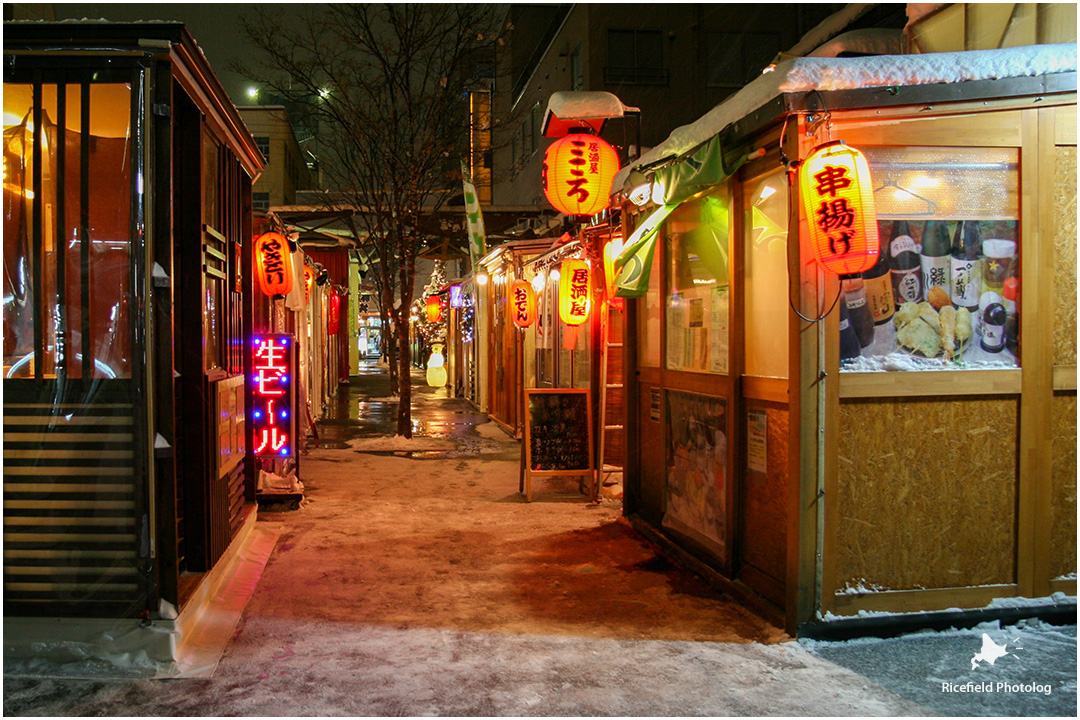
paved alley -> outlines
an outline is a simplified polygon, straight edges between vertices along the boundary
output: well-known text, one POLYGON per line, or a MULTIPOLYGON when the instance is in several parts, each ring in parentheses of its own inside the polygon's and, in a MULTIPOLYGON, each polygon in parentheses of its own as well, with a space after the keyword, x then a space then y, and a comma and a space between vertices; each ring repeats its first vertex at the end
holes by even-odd
MULTIPOLYGON (((661 556, 629 529, 617 500, 591 505, 573 482, 539 485, 533 504, 518 493, 519 444, 466 403, 417 384, 412 442, 391 438, 393 408, 386 376, 371 368, 340 395, 319 426, 319 445, 302 457, 301 472, 307 495, 298 510, 261 509, 259 525, 278 531, 278 541, 212 678, 165 680, 5 676, 5 715, 216 716, 589 716, 848 716, 963 714, 964 706, 936 706, 932 680, 914 676, 910 682, 927 690, 916 696, 881 673, 862 672, 858 656, 821 643, 807 648, 661 556)), ((1060 688, 1044 711, 1068 710, 1068 696, 1060 688)), ((892 645, 889 653, 903 666, 903 646, 892 645)), ((964 655, 960 640, 945 640, 964 655)))

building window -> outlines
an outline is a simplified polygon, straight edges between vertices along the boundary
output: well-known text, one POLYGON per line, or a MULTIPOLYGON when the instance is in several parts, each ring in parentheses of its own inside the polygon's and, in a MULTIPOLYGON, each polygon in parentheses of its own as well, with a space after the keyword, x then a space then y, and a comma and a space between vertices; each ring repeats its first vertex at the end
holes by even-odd
POLYGON ((268 211, 270 207, 270 193, 266 192, 253 192, 252 194, 254 210, 261 211, 268 211))
POLYGON ((763 69, 769 65, 781 51, 779 35, 764 33, 748 33, 708 32, 706 38, 706 79, 708 87, 721 87, 740 88, 760 75, 763 69))
POLYGON ((267 136, 255 136, 254 139, 257 146, 264 158, 265 158, 268 163, 270 159, 270 138, 267 136))
POLYGON ((664 58, 662 32, 658 30, 608 30, 608 63, 604 70, 605 84, 621 84, 668 85, 669 72, 664 66, 664 58))

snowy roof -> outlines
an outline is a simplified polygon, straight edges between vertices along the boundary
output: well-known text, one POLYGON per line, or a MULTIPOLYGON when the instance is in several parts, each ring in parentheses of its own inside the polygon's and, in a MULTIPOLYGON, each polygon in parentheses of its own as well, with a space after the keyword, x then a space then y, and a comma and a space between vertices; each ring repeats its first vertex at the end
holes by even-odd
POLYGON ((622 188, 632 168, 686 153, 719 133, 728 125, 748 115, 782 93, 848 90, 863 88, 940 84, 1035 76, 1076 71, 1076 43, 1027 46, 1006 49, 907 55, 891 55, 849 58, 796 58, 780 63, 773 72, 762 75, 693 123, 675 129, 665 141, 619 172, 613 182, 613 193, 622 188))
POLYGON ((608 91, 561 91, 551 94, 543 122, 542 133, 545 137, 563 137, 569 129, 587 125, 599 132, 606 120, 612 118, 622 118, 626 112, 639 112, 638 108, 625 106, 618 97, 608 91))

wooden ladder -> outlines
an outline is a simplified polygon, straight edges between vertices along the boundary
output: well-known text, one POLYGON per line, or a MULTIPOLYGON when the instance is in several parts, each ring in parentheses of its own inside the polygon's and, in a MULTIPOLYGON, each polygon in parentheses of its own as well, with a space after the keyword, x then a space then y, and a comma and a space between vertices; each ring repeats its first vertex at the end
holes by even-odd
MULTIPOLYGON (((625 427, 621 424, 608 424, 608 404, 610 390, 622 391, 624 387, 622 382, 615 383, 609 382, 608 366, 611 361, 614 349, 615 360, 621 365, 623 360, 623 342, 611 342, 611 314, 622 311, 608 305, 608 310, 602 319, 601 328, 600 389, 599 413, 600 417, 598 477, 594 493, 594 502, 599 500, 604 480, 616 473, 622 473, 624 460, 617 457, 612 462, 608 452, 607 441, 609 432, 625 432, 625 427)), ((620 398, 625 404, 625 393, 620 398)))

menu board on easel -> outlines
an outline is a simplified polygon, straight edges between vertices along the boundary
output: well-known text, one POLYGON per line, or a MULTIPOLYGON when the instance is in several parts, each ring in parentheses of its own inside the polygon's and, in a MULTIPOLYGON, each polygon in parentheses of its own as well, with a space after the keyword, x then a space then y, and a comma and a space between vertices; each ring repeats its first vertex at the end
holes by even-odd
POLYGON ((594 469, 591 402, 589 389, 526 389, 525 456, 525 486, 527 502, 532 500, 532 475, 589 475, 591 480, 594 469))

